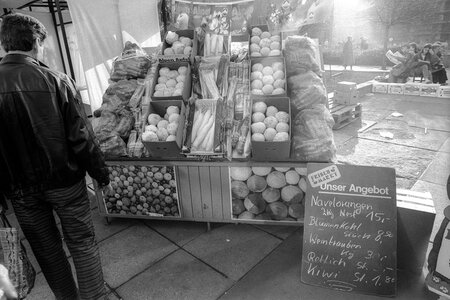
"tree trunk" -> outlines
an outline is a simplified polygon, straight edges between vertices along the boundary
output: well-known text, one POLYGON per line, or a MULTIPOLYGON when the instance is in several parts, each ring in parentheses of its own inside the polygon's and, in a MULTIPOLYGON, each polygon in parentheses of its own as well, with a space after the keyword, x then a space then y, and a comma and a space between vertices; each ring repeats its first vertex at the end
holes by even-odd
POLYGON ((385 55, 388 50, 388 42, 390 29, 390 25, 385 25, 384 31, 383 42, 383 51, 382 66, 382 70, 386 70, 386 59, 385 55))

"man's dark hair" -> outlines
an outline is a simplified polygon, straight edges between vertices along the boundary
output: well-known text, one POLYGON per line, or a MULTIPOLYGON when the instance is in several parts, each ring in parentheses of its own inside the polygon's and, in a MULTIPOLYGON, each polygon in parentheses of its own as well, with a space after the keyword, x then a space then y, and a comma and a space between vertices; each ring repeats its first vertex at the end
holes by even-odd
POLYGON ((47 32, 43 24, 38 20, 36 18, 18 13, 7 15, 2 18, 0 29, 0 41, 3 47, 6 52, 13 51, 32 51, 34 41, 39 38, 42 43, 47 36, 47 32))

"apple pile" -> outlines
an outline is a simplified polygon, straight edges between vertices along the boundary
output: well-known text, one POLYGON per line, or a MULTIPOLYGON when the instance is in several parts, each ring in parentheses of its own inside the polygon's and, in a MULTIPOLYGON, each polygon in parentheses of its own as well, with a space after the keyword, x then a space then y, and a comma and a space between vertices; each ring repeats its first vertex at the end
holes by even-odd
POLYGON ((165 141, 167 142, 176 140, 176 134, 178 129, 179 123, 180 111, 178 106, 170 106, 166 108, 166 112, 163 118, 157 114, 153 113, 149 114, 147 119, 148 125, 145 126, 145 129, 142 135, 142 141, 147 142, 152 142, 165 141))
POLYGON ((165 216, 179 216, 178 197, 176 184, 173 167, 147 166, 121 166, 109 166, 111 186, 112 186, 112 191, 104 196, 104 201, 109 214, 119 214, 165 216))
POLYGON ((284 64, 280 61, 270 63, 256 63, 252 65, 251 80, 251 93, 255 95, 279 95, 285 93, 285 81, 284 64))
POLYGON ((277 56, 281 56, 281 38, 279 34, 274 34, 273 36, 270 32, 264 31, 264 32, 258 27, 252 28, 250 43, 250 56, 253 57, 277 56))
POLYGON ((288 141, 289 139, 289 132, 290 128, 289 124, 290 118, 288 112, 280 111, 274 106, 269 106, 269 108, 265 102, 260 101, 253 104, 252 111, 253 112, 252 117, 251 131, 252 135, 252 141, 265 141, 269 142, 288 141))
POLYGON ((163 97, 178 96, 182 95, 184 87, 184 83, 186 76, 190 76, 187 73, 188 70, 186 66, 181 66, 176 70, 172 70, 167 67, 160 68, 157 83, 155 86, 153 95, 156 97, 163 97))

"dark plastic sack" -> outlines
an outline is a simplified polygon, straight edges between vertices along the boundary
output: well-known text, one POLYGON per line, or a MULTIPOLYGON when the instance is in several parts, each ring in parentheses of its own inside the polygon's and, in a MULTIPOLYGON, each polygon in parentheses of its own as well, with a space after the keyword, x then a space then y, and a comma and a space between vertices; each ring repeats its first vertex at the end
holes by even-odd
POLYGON ((296 114, 292 122, 292 149, 291 153, 294 158, 299 161, 328 162, 332 162, 336 160, 336 147, 334 141, 332 128, 334 124, 334 120, 328 109, 324 105, 320 104, 303 110, 296 114))
POLYGON ((122 156, 127 156, 127 147, 125 143, 121 137, 117 135, 111 134, 111 135, 107 137, 100 143, 100 147, 103 153, 107 156, 115 157, 122 156))
POLYGON ((0 228, 0 238, 5 265, 7 269, 11 280, 18 294, 18 299, 25 299, 35 285, 36 272, 29 259, 24 245, 21 243, 18 231, 16 228, 12 228, 3 211, 0 214, 1 216, 2 228, 0 228))
POLYGON ((291 100, 291 105, 292 115, 296 115, 300 110, 319 104, 327 105, 328 99, 326 89, 321 78, 317 76, 314 72, 310 71, 302 74, 299 74, 288 77, 288 86, 289 96, 291 100))
POLYGON ((286 65, 286 72, 287 77, 297 74, 301 74, 310 71, 312 71, 317 74, 320 74, 321 68, 318 62, 315 57, 316 50, 313 40, 307 37, 303 36, 288 36, 285 43, 285 48, 284 53, 286 65))
POLYGON ((129 105, 129 102, 138 87, 138 83, 134 78, 129 80, 119 80, 121 81, 111 83, 105 92, 102 98, 102 103, 101 107, 94 112, 94 117, 100 117, 102 110, 116 111, 116 112, 129 105))
POLYGON ((94 127, 94 132, 99 141, 101 142, 108 137, 113 130, 117 127, 119 121, 116 114, 113 112, 106 110, 102 111, 102 112, 100 117, 95 128, 94 127))
POLYGON ((117 126, 115 127, 114 132, 118 134, 122 139, 126 140, 129 137, 130 133, 133 128, 135 123, 135 119, 132 113, 131 112, 124 109, 125 110, 122 110, 120 114, 120 118, 117 126))
POLYGON ((112 70, 110 78, 113 81, 117 81, 125 79, 136 78, 145 78, 147 72, 151 65, 151 60, 147 55, 136 43, 126 42, 124 49, 120 56, 114 61, 112 70))

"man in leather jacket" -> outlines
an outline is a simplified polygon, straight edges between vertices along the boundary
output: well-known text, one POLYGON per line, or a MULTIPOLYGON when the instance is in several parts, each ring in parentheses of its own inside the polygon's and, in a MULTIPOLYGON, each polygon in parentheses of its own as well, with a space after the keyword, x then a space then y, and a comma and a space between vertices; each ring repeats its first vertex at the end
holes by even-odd
POLYGON ((0 193, 10 199, 19 223, 35 255, 45 277, 57 299, 98 299, 104 296, 105 290, 98 246, 96 242, 85 180, 86 171, 103 187, 108 186, 109 182, 108 171, 98 144, 95 140, 92 129, 86 118, 79 93, 73 81, 66 75, 49 69, 39 61, 43 55, 44 41, 47 35, 45 27, 35 18, 20 14, 12 14, 4 17, 1 23, 0 41, 7 54, 0 63, 0 193), (73 258, 78 280, 78 290, 73 278, 71 268, 62 245, 62 239, 54 218, 53 211, 57 214, 61 222, 64 239, 73 258))

